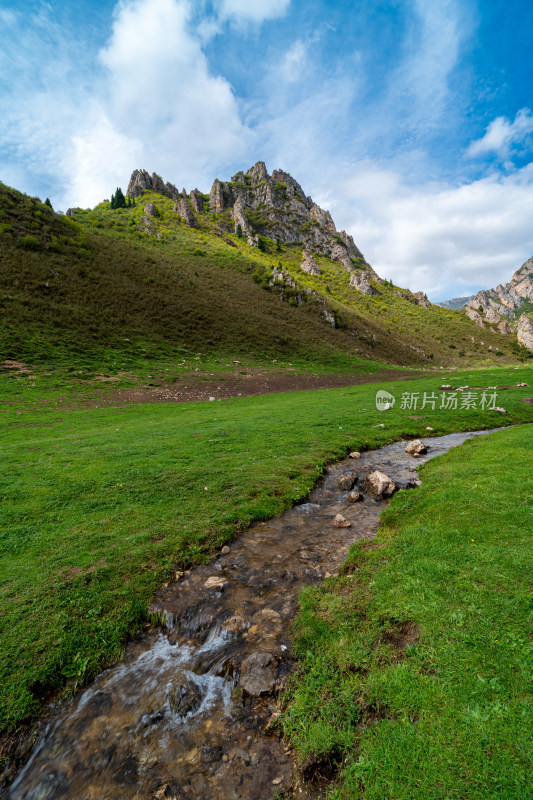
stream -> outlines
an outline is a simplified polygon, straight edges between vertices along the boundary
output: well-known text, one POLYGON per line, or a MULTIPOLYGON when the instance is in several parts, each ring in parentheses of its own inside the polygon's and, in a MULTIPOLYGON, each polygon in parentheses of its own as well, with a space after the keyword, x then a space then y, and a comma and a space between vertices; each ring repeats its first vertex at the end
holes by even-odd
MULTIPOLYGON (((305 502, 268 521, 256 523, 208 563, 192 569, 158 591, 151 607, 152 618, 161 621, 128 644, 122 660, 99 675, 87 689, 58 710, 6 795, 9 800, 194 800, 267 800, 294 784, 296 776, 293 758, 271 723, 277 712, 276 699, 292 667, 290 627, 298 608, 298 596, 303 587, 337 574, 353 542, 375 536, 381 510, 388 501, 372 497, 365 491, 364 476, 375 470, 383 471, 400 489, 418 486, 417 466, 472 437, 491 432, 483 431, 424 439, 429 453, 418 458, 405 453, 405 440, 361 455, 360 459, 345 459, 332 466, 305 502), (348 502, 350 475, 358 473, 354 489, 364 494, 362 501, 348 502), (351 523, 351 527, 334 527, 333 518, 340 513, 351 523)), ((315 790, 299 784, 299 798, 317 797, 315 790)))

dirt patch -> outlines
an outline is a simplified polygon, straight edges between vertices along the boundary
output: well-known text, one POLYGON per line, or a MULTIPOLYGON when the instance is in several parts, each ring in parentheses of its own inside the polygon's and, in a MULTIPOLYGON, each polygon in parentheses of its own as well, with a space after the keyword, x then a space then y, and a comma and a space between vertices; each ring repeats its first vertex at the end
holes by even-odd
POLYGON ((17 360, 6 359, 0 366, 0 371, 7 370, 13 370, 17 372, 27 374, 31 373, 30 367, 22 362, 16 361, 17 360))
POLYGON ((533 405, 533 399, 532 397, 522 398, 522 403, 529 405, 533 405))
POLYGON ((258 369, 244 373, 225 373, 215 378, 195 373, 183 377, 171 385, 155 387, 142 386, 115 390, 93 395, 90 399, 80 400, 74 404, 70 402, 62 407, 99 406, 119 406, 146 403, 182 403, 223 399, 233 397, 243 397, 275 393, 309 390, 336 388, 396 380, 416 379, 422 377, 424 373, 412 371, 385 370, 373 373, 365 373, 338 375, 332 374, 293 374, 289 372, 258 369))
POLYGON ((398 651, 403 652, 407 646, 417 644, 419 639, 419 629, 417 625, 412 622, 395 623, 382 637, 382 642, 393 645, 398 651))

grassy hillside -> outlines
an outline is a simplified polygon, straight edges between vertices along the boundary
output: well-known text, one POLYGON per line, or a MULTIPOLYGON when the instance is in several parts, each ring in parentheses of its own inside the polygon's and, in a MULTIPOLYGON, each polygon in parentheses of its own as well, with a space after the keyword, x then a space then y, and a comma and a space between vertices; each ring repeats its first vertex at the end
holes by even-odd
POLYGON ((473 440, 422 467, 422 488, 396 494, 382 517, 382 527, 375 542, 354 544, 343 575, 305 593, 297 622, 300 669, 293 682, 284 726, 309 774, 328 779, 330 800, 445 800, 522 800, 533 795, 531 736, 533 724, 531 617, 531 534, 533 527, 530 454, 533 447, 533 427, 529 425, 473 440))
POLYGON ((411 302, 393 285, 379 286, 380 297, 367 297, 348 285, 348 273, 329 259, 319 258, 322 276, 308 276, 300 270, 301 249, 281 246, 264 237, 267 253, 251 247, 232 233, 233 225, 228 214, 202 215, 198 231, 188 228, 172 210, 172 200, 147 191, 134 208, 112 210, 107 201, 92 211, 78 211, 75 219, 58 217, 41 203, 0 184, 0 361, 7 358, 51 365, 65 364, 113 372, 147 362, 181 358, 187 350, 222 359, 241 355, 270 364, 275 359, 293 359, 298 365, 333 371, 368 369, 370 362, 430 366, 477 363, 517 357, 510 337, 479 328, 461 314, 436 307, 425 309, 411 302), (159 215, 150 222, 149 233, 141 232, 144 203, 149 200, 155 203, 159 215), (294 288, 282 280, 269 287, 273 267, 281 268, 298 283, 294 288), (326 311, 336 319, 335 329, 325 318, 326 311))
MULTIPOLYGON (((352 449, 376 447, 402 436, 421 435, 428 424, 438 433, 501 424, 499 412, 427 410, 411 415, 397 405, 385 417, 375 409, 375 384, 345 389, 239 398, 212 403, 141 405, 118 408, 85 408, 68 411, 24 406, 16 402, 2 406, 0 443, 3 468, 0 489, 3 513, 0 582, 3 598, 0 646, 1 725, 12 728, 40 707, 45 689, 62 686, 69 675, 84 681, 118 655, 125 640, 143 618, 154 591, 176 566, 200 561, 254 519, 271 517, 307 494, 328 462, 352 449), (383 420, 386 428, 372 427, 383 420)), ((521 382, 528 372, 516 369, 457 375, 456 379, 480 385, 521 382)), ((528 389, 513 388, 505 391, 506 421, 530 420, 531 408, 520 401, 528 389)), ((439 381, 427 378, 416 382, 386 384, 394 393, 435 390, 439 381)), ((10 379, 0 377, 0 392, 10 379)))

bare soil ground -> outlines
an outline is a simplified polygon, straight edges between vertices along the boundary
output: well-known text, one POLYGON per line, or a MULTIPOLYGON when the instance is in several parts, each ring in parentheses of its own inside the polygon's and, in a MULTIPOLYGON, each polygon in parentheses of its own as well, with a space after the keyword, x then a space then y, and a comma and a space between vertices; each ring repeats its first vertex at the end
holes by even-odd
POLYGON ((420 378, 424 374, 418 371, 385 370, 372 373, 346 374, 292 374, 286 371, 275 371, 263 369, 258 369, 244 373, 226 373, 215 378, 199 373, 188 374, 172 385, 158 386, 140 386, 93 394, 90 399, 79 401, 75 405, 118 406, 143 403, 182 403, 243 396, 248 396, 306 390, 338 388, 369 383, 420 378))

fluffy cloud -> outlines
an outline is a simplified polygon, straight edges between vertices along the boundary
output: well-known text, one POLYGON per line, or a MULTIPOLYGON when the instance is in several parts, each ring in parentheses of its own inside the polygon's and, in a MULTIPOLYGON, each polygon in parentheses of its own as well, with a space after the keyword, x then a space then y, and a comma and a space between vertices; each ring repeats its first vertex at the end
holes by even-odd
POLYGON ((512 272, 533 254, 533 234, 530 209, 533 203, 533 163, 507 176, 492 176, 460 186, 436 184, 408 186, 397 172, 377 169, 367 164, 349 169, 350 175, 339 175, 337 200, 329 204, 340 223, 345 225, 379 274, 413 290, 425 290, 431 298, 439 300, 491 287, 510 279, 512 272))
POLYGON ((477 156, 492 152, 503 158, 507 158, 513 145, 523 143, 533 131, 533 115, 530 109, 523 108, 517 112, 513 122, 509 122, 505 117, 498 117, 491 122, 484 136, 470 144, 468 151, 469 156, 477 156))
MULTIPOLYGON (((221 77, 211 74, 199 41, 190 27, 192 5, 184 0, 131 0, 119 4, 109 42, 99 55, 106 71, 101 106, 98 115, 99 138, 92 132, 75 136, 74 168, 80 174, 86 172, 93 153, 95 168, 98 158, 107 151, 119 154, 121 165, 130 164, 156 171, 187 185, 211 178, 210 172, 219 164, 231 160, 236 152, 246 151, 251 132, 241 123, 238 106, 229 83, 221 77)), ((117 166, 117 160, 109 158, 110 164, 117 166)), ((83 181, 78 181, 79 191, 83 190, 83 181)), ((95 202, 92 195, 86 202, 95 202)))

